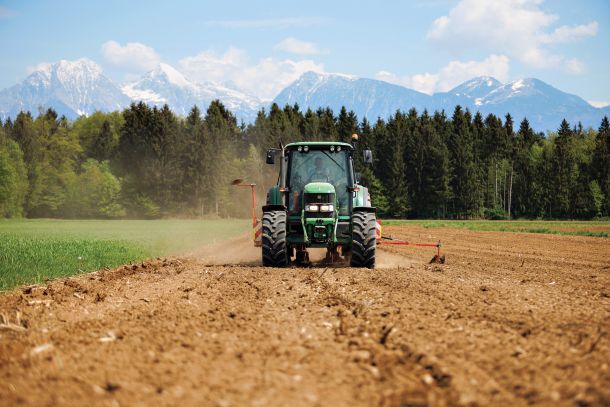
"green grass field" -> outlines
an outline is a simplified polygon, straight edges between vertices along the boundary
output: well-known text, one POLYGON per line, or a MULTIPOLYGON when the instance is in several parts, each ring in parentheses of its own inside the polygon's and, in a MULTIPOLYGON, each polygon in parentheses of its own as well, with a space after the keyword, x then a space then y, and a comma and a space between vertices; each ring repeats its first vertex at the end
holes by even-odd
POLYGON ((250 230, 250 221, 244 220, 120 220, 116 221, 96 220, 0 220, 0 291, 10 289, 18 285, 30 283, 40 283, 46 279, 93 271, 147 258, 187 252, 206 244, 233 237, 250 230))
POLYGON ((587 236, 605 238, 610 238, 610 221, 523 221, 519 220, 515 221, 477 221, 479 220, 465 221, 429 220, 384 220, 383 225, 395 225, 418 224, 425 228, 460 228, 477 231, 523 232, 528 233, 553 234, 587 236))

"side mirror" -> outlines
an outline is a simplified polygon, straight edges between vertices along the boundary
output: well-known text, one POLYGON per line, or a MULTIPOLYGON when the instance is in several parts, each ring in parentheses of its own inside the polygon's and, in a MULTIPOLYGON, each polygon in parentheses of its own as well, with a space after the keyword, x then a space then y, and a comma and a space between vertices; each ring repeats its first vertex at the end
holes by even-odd
POLYGON ((275 162, 275 150, 268 150, 266 154, 266 164, 274 164, 275 162))
POLYGON ((361 182, 361 173, 356 173, 355 176, 355 182, 356 184, 360 184, 361 182))
POLYGON ((363 155, 364 163, 367 164, 373 164, 373 158, 372 151, 368 149, 363 151, 363 155))

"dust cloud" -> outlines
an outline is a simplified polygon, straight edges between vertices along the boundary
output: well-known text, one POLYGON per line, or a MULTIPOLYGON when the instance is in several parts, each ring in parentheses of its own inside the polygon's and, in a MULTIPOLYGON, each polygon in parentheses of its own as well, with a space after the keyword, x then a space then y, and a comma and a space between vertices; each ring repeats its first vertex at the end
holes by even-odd
MULTIPOLYGON (((193 259, 203 264, 212 265, 235 265, 262 266, 262 256, 260 247, 255 247, 253 242, 251 233, 245 233, 236 238, 219 242, 204 246, 196 250, 186 253, 185 256, 193 259)), ((413 267, 421 263, 421 261, 390 252, 383 249, 378 246, 376 252, 376 268, 383 269, 402 267, 406 268, 413 267)), ((308 250, 312 267, 330 267, 337 268, 350 267, 347 262, 341 260, 330 265, 325 263, 326 253, 326 249, 320 248, 310 248, 308 250)))
POLYGON ((187 257, 192 258, 203 264, 214 265, 243 265, 258 266, 262 264, 261 256, 261 248, 255 247, 252 238, 252 233, 248 232, 243 234, 236 238, 223 241, 204 246, 201 248, 185 254, 187 257))

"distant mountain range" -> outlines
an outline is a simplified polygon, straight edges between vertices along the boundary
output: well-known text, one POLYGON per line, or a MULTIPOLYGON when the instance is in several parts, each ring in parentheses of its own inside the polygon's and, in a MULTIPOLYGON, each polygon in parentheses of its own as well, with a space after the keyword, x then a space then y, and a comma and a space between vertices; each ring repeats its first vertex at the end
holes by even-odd
POLYGON ((563 92, 537 79, 521 79, 505 84, 491 77, 478 77, 465 82, 449 91, 430 95, 382 81, 334 74, 322 74, 310 72, 304 74, 296 81, 280 92, 274 100, 280 106, 297 103, 302 109, 324 107, 329 107, 336 111, 344 105, 350 110, 354 110, 360 116, 375 121, 378 117, 387 118, 399 110, 408 111, 412 106, 420 112, 426 109, 430 112, 444 109, 449 117, 457 104, 472 111, 479 111, 484 115, 491 113, 504 117, 507 112, 511 114, 517 126, 523 118, 527 117, 532 127, 539 131, 556 130, 564 117, 573 125, 580 121, 586 127, 598 127, 604 115, 610 115, 610 107, 600 108, 594 107, 580 97, 563 92))
MULTIPOLYGON (((302 109, 328 107, 338 112, 342 106, 354 111, 360 118, 365 117, 372 121, 379 117, 387 118, 399 110, 406 111, 413 107, 420 112, 426 109, 431 112, 443 109, 450 115, 457 104, 485 115, 491 113, 502 116, 510 112, 516 124, 524 117, 528 118, 532 127, 540 131, 557 129, 563 117, 573 124, 580 122, 586 127, 598 127, 603 116, 610 115, 610 106, 596 109, 580 97, 563 92, 537 79, 521 79, 505 84, 491 77, 476 77, 448 91, 431 95, 382 81, 337 74, 323 74, 307 72, 279 93, 273 101, 281 106, 297 103, 302 109)), ((186 115, 195 103, 204 111, 212 100, 219 99, 241 120, 247 123, 254 120, 258 111, 270 104, 231 85, 212 82, 198 83, 190 80, 173 67, 163 63, 137 80, 120 86, 103 75, 101 67, 91 60, 82 59, 74 61, 62 61, 47 65, 32 73, 21 83, 0 91, 0 118, 14 117, 22 110, 37 113, 40 108, 52 107, 61 115, 74 119, 81 115, 88 115, 97 110, 110 111, 123 109, 135 100, 156 106, 167 104, 178 114, 186 115)))

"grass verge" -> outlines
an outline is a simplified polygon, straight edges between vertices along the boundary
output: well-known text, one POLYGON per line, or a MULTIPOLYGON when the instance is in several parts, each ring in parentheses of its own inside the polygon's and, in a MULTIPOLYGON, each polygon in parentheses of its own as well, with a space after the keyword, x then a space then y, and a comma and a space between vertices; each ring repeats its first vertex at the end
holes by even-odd
POLYGON ((423 220, 384 220, 383 225, 395 225, 418 224, 425 228, 459 228, 477 231, 488 231, 513 232, 566 235, 586 236, 604 238, 610 238, 610 222, 606 221, 480 221, 476 220, 470 221, 423 220))

